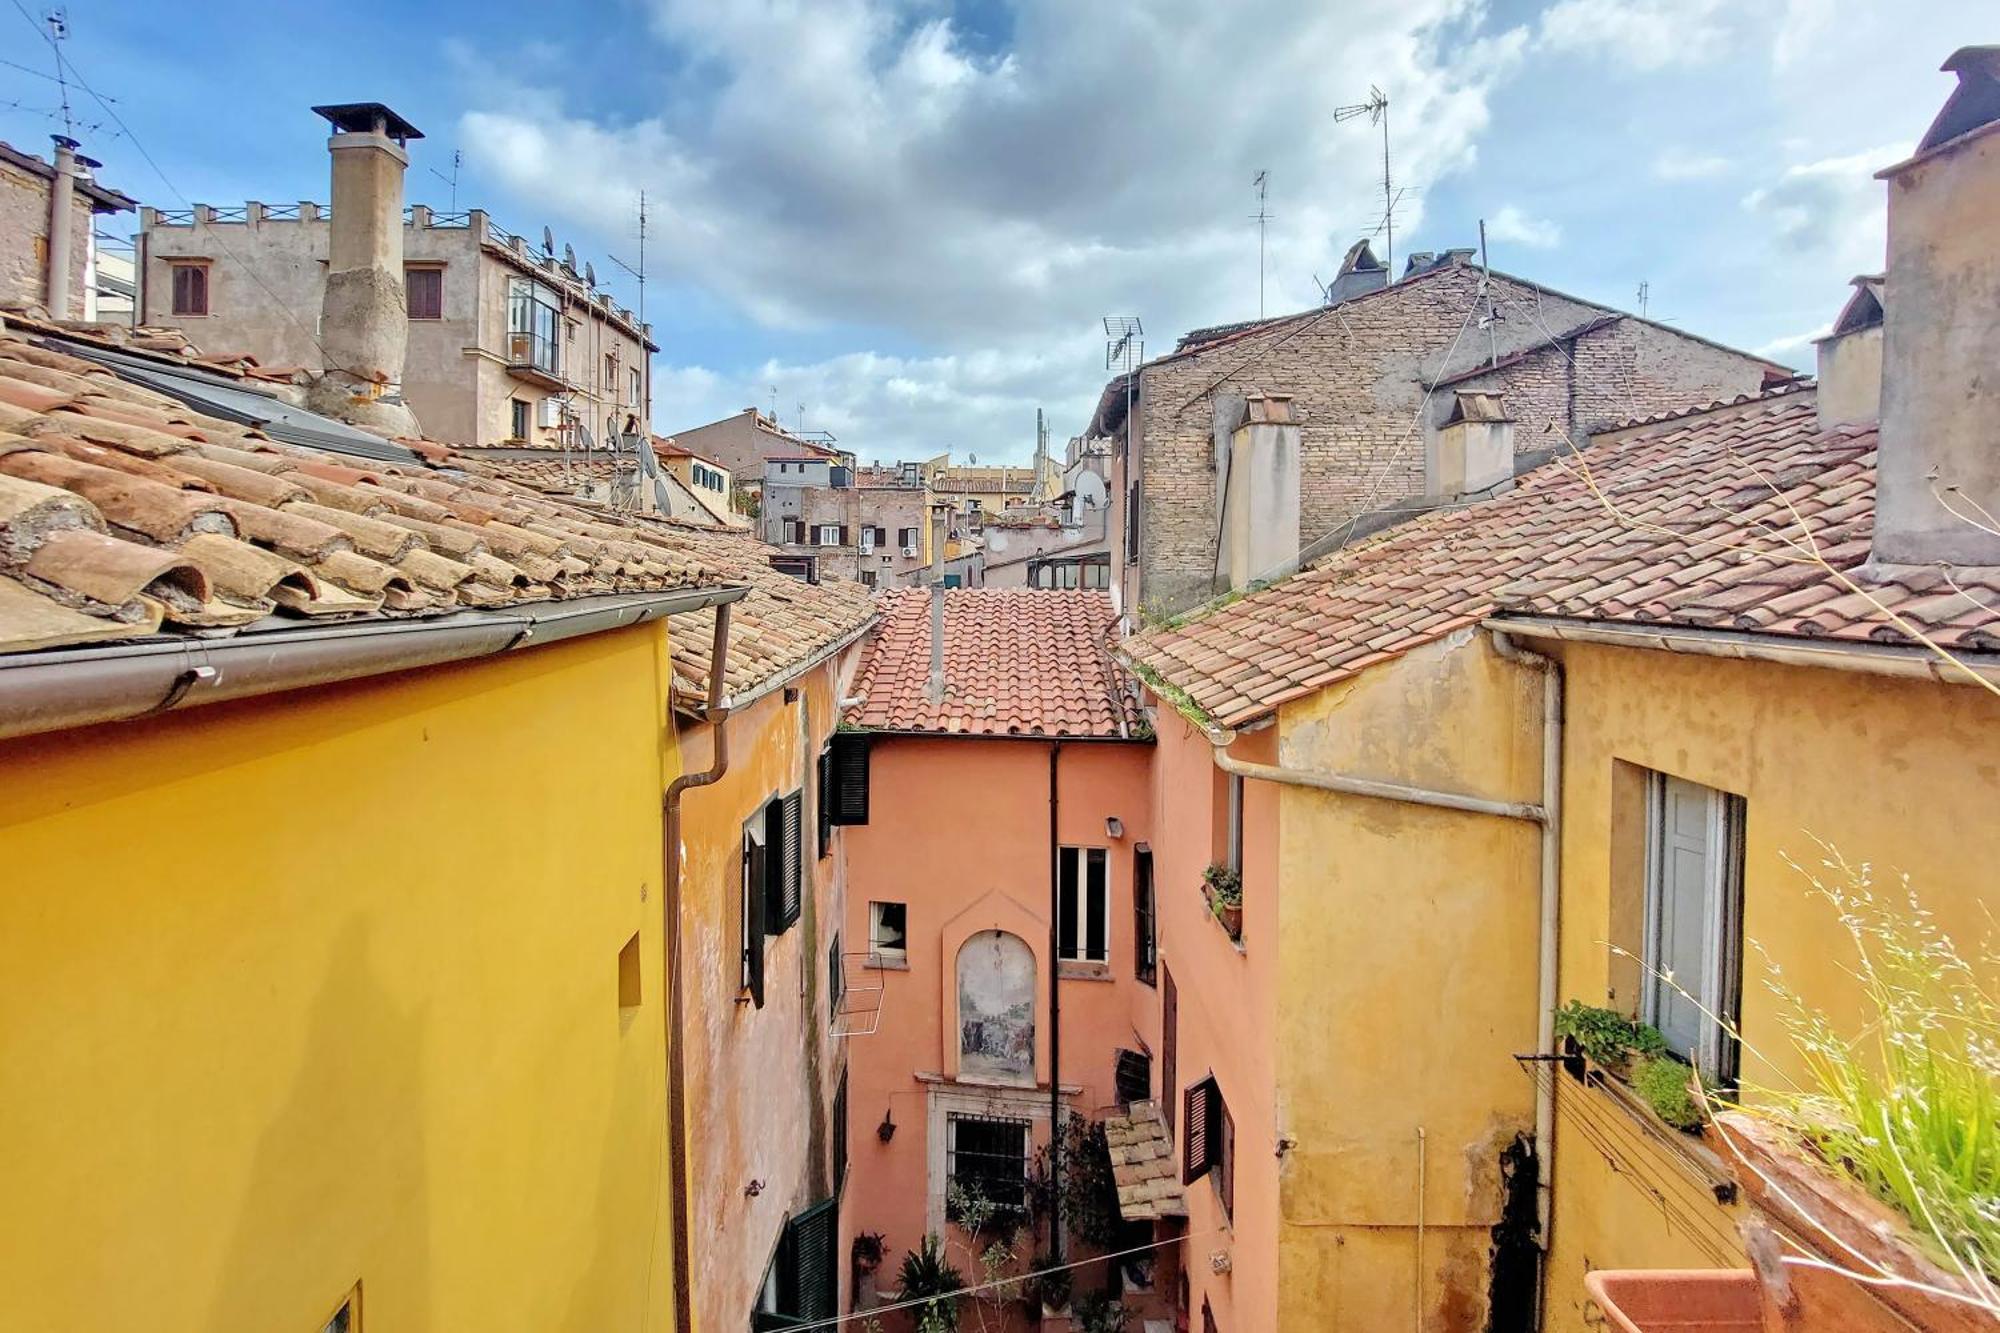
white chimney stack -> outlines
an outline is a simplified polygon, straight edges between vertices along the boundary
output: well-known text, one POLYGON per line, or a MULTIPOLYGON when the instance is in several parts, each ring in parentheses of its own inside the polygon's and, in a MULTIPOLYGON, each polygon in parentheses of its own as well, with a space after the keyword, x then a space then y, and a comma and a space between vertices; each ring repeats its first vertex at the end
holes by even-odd
POLYGON ((1816 401, 1819 427, 1823 430, 1842 425, 1879 421, 1883 368, 1883 322, 1884 278, 1880 275, 1853 278, 1854 292, 1835 321, 1830 333, 1817 341, 1816 401))
POLYGON ((1514 420, 1506 415, 1503 398, 1499 393, 1468 391, 1456 393, 1446 421, 1433 432, 1429 441, 1427 494, 1436 501, 1447 502, 1491 491, 1514 479, 1514 420))
POLYGON ((1960 81, 1912 157, 1878 174, 1888 185, 1888 240, 1874 560, 1879 564, 2000 566, 2000 534, 1990 530, 2000 507, 2000 283, 2000 247, 1995 246, 1993 220, 2000 217, 2000 47, 1966 47, 1942 66, 1960 81))
POLYGON ((307 390, 309 407, 391 436, 416 434, 416 422, 401 394, 407 343, 407 313, 403 267, 405 145, 423 134, 381 103, 354 103, 312 108, 334 126, 328 145, 332 161, 328 269, 319 336, 327 366, 307 390))
POLYGON ((1242 589, 1258 578, 1269 578, 1292 567, 1300 552, 1301 433, 1289 394, 1252 395, 1244 402, 1242 417, 1230 434, 1225 494, 1228 569, 1231 589, 1242 589))

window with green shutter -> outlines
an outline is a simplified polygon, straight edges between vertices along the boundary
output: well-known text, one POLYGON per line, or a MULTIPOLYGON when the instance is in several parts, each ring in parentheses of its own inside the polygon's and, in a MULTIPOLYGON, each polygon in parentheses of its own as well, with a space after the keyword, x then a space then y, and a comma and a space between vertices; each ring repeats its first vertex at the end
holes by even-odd
POLYGON ((837 1272, 835 1267, 836 1227, 835 1200, 829 1199, 801 1211, 786 1222, 751 1324, 753 1330, 780 1330, 816 1325, 835 1318, 837 1299, 837 1272))
POLYGON ((781 935, 798 921, 801 912, 803 876, 803 792, 799 790, 771 800, 764 808, 765 862, 765 930, 768 935, 781 935))
POLYGON ((862 732, 836 732, 830 740, 824 805, 830 825, 866 825, 869 821, 870 763, 872 736, 862 732))

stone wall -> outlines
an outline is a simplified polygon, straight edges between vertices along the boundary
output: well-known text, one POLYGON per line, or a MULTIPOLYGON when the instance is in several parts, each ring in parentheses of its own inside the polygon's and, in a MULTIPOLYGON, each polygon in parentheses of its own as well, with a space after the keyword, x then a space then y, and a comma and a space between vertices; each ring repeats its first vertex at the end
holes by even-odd
POLYGON ((916 582, 925 569, 923 525, 927 522, 928 491, 912 488, 797 486, 768 483, 764 486, 760 512, 760 528, 763 539, 790 552, 817 556, 821 573, 863 581, 862 574, 872 574, 875 586, 892 587, 916 582), (822 546, 816 543, 813 530, 822 524, 847 527, 846 544, 822 546), (802 544, 785 542, 785 519, 800 518, 807 524, 807 541, 802 544), (861 550, 861 530, 869 525, 884 529, 884 539, 867 552, 861 550), (916 529, 915 556, 905 556, 898 537, 902 529, 916 529))
POLYGON ((1485 307, 1477 267, 1457 263, 1338 306, 1273 323, 1245 338, 1154 361, 1142 370, 1138 409, 1141 551, 1137 603, 1141 615, 1170 614, 1206 599, 1220 589, 1217 418, 1224 399, 1262 392, 1291 394, 1301 426, 1301 537, 1306 543, 1334 531, 1359 512, 1425 493, 1428 440, 1452 404, 1442 389, 1424 403, 1427 385, 1496 357, 1507 365, 1458 387, 1503 391, 1520 454, 1543 450, 1625 418, 1757 389, 1768 362, 1629 317, 1578 333, 1613 312, 1497 274, 1492 279, 1500 319, 1490 334, 1479 326, 1485 307), (1567 339, 1575 345, 1575 364, 1551 343, 1567 339))
MULTIPOLYGON (((0 306, 40 306, 46 301, 46 269, 48 240, 49 180, 0 160, 0 306)), ((93 214, 90 200, 79 191, 72 204, 69 310, 55 313, 60 317, 80 318, 84 316, 93 214)))

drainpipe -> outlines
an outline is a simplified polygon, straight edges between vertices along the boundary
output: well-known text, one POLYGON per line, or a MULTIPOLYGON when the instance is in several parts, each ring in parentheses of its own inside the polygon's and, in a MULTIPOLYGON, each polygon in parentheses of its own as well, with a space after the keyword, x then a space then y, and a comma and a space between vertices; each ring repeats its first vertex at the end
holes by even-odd
POLYGON ((73 201, 78 141, 63 135, 54 135, 54 173, 50 189, 50 209, 47 254, 46 296, 50 319, 59 322, 69 318, 68 306, 71 256, 70 215, 73 201))
POLYGON ((1541 888, 1539 917, 1537 1054, 1544 1058, 1537 1063, 1535 1129, 1537 1164, 1537 1235, 1544 1252, 1549 1247, 1552 1212, 1552 1162, 1556 1088, 1550 1059, 1555 1053, 1553 1014, 1557 1004, 1562 767, 1564 716, 1564 682, 1560 665, 1553 658, 1518 645, 1506 632, 1492 631, 1491 643, 1501 657, 1543 675, 1543 731, 1541 853, 1541 888))
MULTIPOLYGON (((1049 954, 1050 1068, 1050 1181, 1052 1198, 1060 1199, 1061 1146, 1060 1011, 1060 853, 1059 830, 1059 764, 1062 742, 1056 739, 1049 744, 1049 855, 1050 877, 1049 954)), ((1060 1204, 1051 1208, 1050 1227, 1050 1252, 1060 1259, 1064 1253, 1060 1204)))
POLYGON ((930 637, 930 667, 926 690, 927 699, 934 705, 942 704, 946 690, 944 659, 945 589, 944 581, 945 545, 947 528, 946 511, 942 505, 935 505, 930 517, 932 532, 932 551, 930 597, 931 632, 930 637))
POLYGON ((713 784, 726 773, 730 761, 726 723, 730 710, 724 698, 732 603, 716 606, 708 693, 702 716, 712 735, 712 762, 706 771, 680 774, 669 786, 663 800, 663 939, 667 977, 667 1002, 663 1009, 668 1059, 669 1181, 674 1210, 673 1271, 674 1328, 685 1330, 694 1327, 691 1284, 691 1237, 684 1034, 684 1003, 681 914, 681 799, 688 789, 713 784))

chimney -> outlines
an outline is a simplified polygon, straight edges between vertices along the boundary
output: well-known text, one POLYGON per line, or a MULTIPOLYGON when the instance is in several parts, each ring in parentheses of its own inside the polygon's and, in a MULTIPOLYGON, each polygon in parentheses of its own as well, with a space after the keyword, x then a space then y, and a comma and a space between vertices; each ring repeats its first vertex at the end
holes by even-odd
POLYGON ((387 435, 416 434, 417 425, 401 394, 408 332, 403 269, 403 212, 407 141, 424 136, 380 102, 313 107, 314 112, 330 122, 331 190, 328 266, 320 336, 327 366, 308 388, 308 407, 387 435))
POLYGON ((1291 568, 1300 552, 1300 433, 1289 394, 1250 395, 1244 402, 1241 418, 1230 434, 1225 490, 1228 571, 1231 589, 1242 589, 1257 580, 1291 568))
POLYGON ((931 505, 932 551, 929 607, 931 620, 929 671, 926 690, 926 699, 934 705, 941 704, 947 692, 944 645, 945 625, 945 561, 947 506, 941 503, 931 505))
POLYGON ((77 170, 77 141, 64 135, 54 135, 54 171, 51 181, 47 248, 46 304, 50 320, 62 321, 70 318, 69 300, 74 188, 77 170))
POLYGON ((1355 243, 1344 256, 1338 272, 1326 291, 1326 305, 1335 305, 1351 298, 1386 286, 1388 278, 1387 268, 1373 253, 1368 239, 1364 238, 1355 243))
POLYGON ((1432 433, 1427 464, 1429 497, 1444 503, 1487 492, 1511 481, 1514 475, 1514 422, 1505 412, 1503 397, 1499 393, 1466 391, 1456 393, 1451 411, 1443 424, 1432 433))
POLYGON ((1817 341, 1816 401, 1819 427, 1823 430, 1846 424, 1871 423, 1879 419, 1883 371, 1883 276, 1863 276, 1852 279, 1854 291, 1837 318, 1830 333, 1817 341))
POLYGON ((1884 302, 1877 501, 1873 559, 1877 563, 2000 566, 2000 539, 1987 516, 2000 514, 2000 315, 2000 250, 1993 245, 1992 220, 2000 215, 2000 47, 1966 47, 1942 66, 1960 81, 1911 158, 1877 174, 1889 184, 1887 298, 1884 302))

